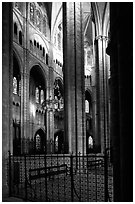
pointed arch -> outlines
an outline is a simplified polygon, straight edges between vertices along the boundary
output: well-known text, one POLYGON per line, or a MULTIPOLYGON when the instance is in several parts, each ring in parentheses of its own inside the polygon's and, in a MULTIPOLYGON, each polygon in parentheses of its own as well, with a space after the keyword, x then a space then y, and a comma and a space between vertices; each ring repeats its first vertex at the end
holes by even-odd
POLYGON ((39 154, 47 152, 46 151, 46 134, 43 129, 41 129, 41 128, 37 130, 34 136, 34 147, 35 153, 39 154))
POLYGON ((100 20, 100 16, 98 6, 96 2, 92 2, 91 4, 94 17, 96 29, 96 36, 103 34, 102 33, 100 20))
POLYGON ((109 6, 109 2, 106 2, 105 4, 105 8, 103 18, 103 26, 102 24, 103 30, 103 36, 107 36, 108 38, 108 34, 110 26, 110 19, 109 15, 110 17, 109 6))

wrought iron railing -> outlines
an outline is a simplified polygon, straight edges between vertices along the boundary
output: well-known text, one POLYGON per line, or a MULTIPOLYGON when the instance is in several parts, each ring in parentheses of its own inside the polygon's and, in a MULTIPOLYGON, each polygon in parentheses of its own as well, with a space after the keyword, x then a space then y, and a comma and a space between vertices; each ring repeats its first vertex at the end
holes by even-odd
POLYGON ((9 163, 8 161, 9 169, 9 175, 8 179, 9 189, 9 195, 19 197, 25 200, 39 202, 37 201, 66 202, 66 201, 73 202, 77 202, 84 201, 88 202, 113 201, 113 172, 111 164, 109 162, 107 154, 103 155, 96 155, 92 154, 83 156, 79 154, 78 156, 72 154, 54 155, 28 155, 14 156, 9 153, 9 163))

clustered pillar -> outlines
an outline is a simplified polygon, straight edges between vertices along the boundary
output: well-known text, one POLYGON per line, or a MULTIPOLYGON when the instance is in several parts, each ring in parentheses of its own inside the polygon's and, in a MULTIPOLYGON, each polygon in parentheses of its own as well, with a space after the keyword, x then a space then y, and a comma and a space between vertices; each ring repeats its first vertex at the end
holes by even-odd
POLYGON ((80 153, 85 154, 86 152, 86 135, 85 130, 86 132, 85 125, 85 94, 84 61, 84 53, 83 36, 82 13, 82 7, 81 3, 77 2, 69 2, 67 3, 63 3, 63 15, 64 39, 63 43, 64 47, 63 52, 64 50, 64 89, 65 97, 64 95, 65 102, 64 106, 65 110, 65 138, 69 151, 76 154, 80 152, 80 153))

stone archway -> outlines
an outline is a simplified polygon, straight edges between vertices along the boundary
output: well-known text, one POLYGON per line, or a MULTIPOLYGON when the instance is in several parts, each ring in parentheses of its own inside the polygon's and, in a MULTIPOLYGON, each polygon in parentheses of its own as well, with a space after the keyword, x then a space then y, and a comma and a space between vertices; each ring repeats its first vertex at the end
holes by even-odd
POLYGON ((40 129, 35 133, 34 140, 34 145, 35 153, 37 154, 46 153, 46 133, 41 129, 40 129))

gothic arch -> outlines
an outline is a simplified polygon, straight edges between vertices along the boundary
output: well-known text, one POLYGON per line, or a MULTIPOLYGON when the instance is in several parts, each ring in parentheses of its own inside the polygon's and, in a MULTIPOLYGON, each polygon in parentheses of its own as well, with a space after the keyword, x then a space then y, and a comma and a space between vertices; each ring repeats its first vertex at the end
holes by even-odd
POLYGON ((30 35, 30 39, 34 41, 35 39, 37 42, 42 41, 42 46, 45 47, 45 51, 48 55, 49 53, 49 48, 47 44, 47 43, 43 37, 44 36, 42 36, 37 33, 34 33, 34 32, 30 35))
POLYGON ((20 75, 23 71, 23 66, 22 59, 19 54, 16 48, 13 46, 13 57, 15 57, 19 66, 20 71, 19 69, 20 73, 20 75))
POLYGON ((32 102, 36 103, 36 94, 40 94, 40 96, 38 96, 40 103, 42 103, 46 98, 46 94, 47 88, 46 80, 42 67, 38 65, 34 65, 30 70, 29 79, 29 93, 30 101, 34 101, 32 102), (43 90, 43 97, 44 99, 41 99, 41 90, 43 90), (38 92, 40 93, 37 93, 36 89, 38 89, 38 92), (42 100, 42 102, 40 101, 42 100))
POLYGON ((63 81, 60 77, 56 77, 54 83, 54 85, 55 87, 57 82, 58 83, 59 89, 60 93, 61 91, 62 97, 64 93, 64 88, 63 81))
POLYGON ((96 29, 96 36, 98 36, 102 34, 101 25, 100 20, 100 16, 98 6, 96 2, 92 2, 91 4, 94 17, 96 29))
POLYGON ((45 87, 47 87, 47 82, 48 82, 47 78, 47 74, 45 70, 41 64, 39 63, 35 63, 31 64, 29 72, 29 76, 31 72, 31 70, 35 67, 37 67, 40 74, 43 76, 45 84, 45 87))
POLYGON ((56 77, 54 81, 55 83, 56 79, 57 81, 58 79, 63 86, 63 79, 60 77, 56 77))
MULTIPOLYGON (((61 5, 58 10, 56 17, 55 15, 55 20, 52 26, 53 26, 52 31, 52 36, 51 34, 52 38, 53 40, 54 34, 55 29, 58 24, 59 20, 58 22, 59 15, 62 9, 62 5, 61 5)), ((54 3, 53 2, 52 11, 53 12, 54 7, 54 3)), ((62 19, 61 20, 62 22, 62 19)))
POLYGON ((104 36, 108 37, 108 33, 110 28, 110 24, 109 11, 109 2, 106 2, 105 5, 105 7, 103 19, 103 36, 104 36))
POLYGON ((39 153, 40 154, 41 153, 45 153, 46 151, 46 135, 45 131, 41 128, 39 129, 35 132, 34 139, 34 145, 35 153, 39 153))
POLYGON ((13 9, 13 13, 16 19, 13 21, 17 23, 17 26, 19 23, 19 26, 22 32, 23 28, 22 23, 14 10, 13 9))

